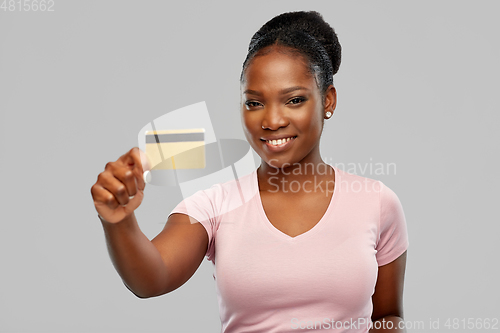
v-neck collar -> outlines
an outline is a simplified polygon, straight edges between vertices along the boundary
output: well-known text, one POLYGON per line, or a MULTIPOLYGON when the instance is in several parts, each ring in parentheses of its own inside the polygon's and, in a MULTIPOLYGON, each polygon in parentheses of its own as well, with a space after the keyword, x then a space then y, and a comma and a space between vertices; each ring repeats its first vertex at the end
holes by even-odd
POLYGON ((316 233, 326 223, 327 223, 328 217, 332 212, 333 208, 338 200, 341 182, 341 177, 340 173, 338 169, 332 165, 329 165, 333 168, 335 175, 335 181, 334 190, 327 209, 319 221, 310 229, 294 237, 291 236, 283 232, 277 228, 271 223, 266 214, 263 206, 259 188, 257 170, 254 171, 253 184, 256 190, 257 194, 256 203, 258 207, 259 212, 264 222, 270 231, 279 237, 289 241, 294 241, 309 237, 312 234, 316 233))

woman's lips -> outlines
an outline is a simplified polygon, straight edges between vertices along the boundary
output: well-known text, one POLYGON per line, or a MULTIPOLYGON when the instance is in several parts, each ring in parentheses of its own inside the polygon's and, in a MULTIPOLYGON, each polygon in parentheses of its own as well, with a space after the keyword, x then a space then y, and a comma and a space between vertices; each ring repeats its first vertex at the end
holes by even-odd
POLYGON ((266 140, 262 139, 260 140, 264 142, 264 144, 270 151, 274 152, 278 152, 282 151, 286 149, 292 145, 296 138, 296 136, 290 136, 292 137, 287 137, 278 139, 266 140))

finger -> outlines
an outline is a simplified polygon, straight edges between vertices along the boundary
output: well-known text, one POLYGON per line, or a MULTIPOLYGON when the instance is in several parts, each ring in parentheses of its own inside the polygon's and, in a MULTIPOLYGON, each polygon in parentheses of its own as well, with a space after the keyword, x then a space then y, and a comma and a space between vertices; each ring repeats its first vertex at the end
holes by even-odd
POLYGON ((116 170, 110 171, 106 171, 100 174, 98 178, 98 183, 105 189, 112 194, 119 205, 125 205, 128 203, 130 195, 125 184, 117 178, 116 179, 115 174, 120 172, 116 170))
POLYGON ((127 204, 127 205, 121 207, 124 211, 125 215, 129 215, 139 207, 143 199, 144 193, 144 192, 139 190, 133 198, 131 198, 127 204))
POLYGON ((134 165, 134 174, 136 175, 138 188, 142 190, 145 188, 145 183, 143 175, 147 171, 151 169, 149 161, 146 154, 143 151, 136 147, 135 147, 130 150, 130 155, 133 161, 134 165))
POLYGON ((134 147, 128 152, 120 158, 123 158, 123 162, 127 165, 133 167, 137 167, 142 173, 143 171, 143 167, 140 154, 140 149, 136 147, 134 147))
POLYGON ((130 169, 126 167, 121 167, 113 171, 113 175, 122 183, 125 185, 129 197, 134 196, 136 193, 138 188, 136 176, 134 174, 133 170, 130 169))
POLYGON ((120 206, 120 205, 117 201, 114 195, 107 190, 98 183, 97 183, 92 186, 91 190, 92 196, 97 207, 99 205, 104 205, 108 207, 109 209, 113 210, 120 206))
POLYGON ((117 162, 126 166, 132 170, 135 177, 137 181, 137 187, 142 190, 145 188, 144 173, 145 171, 149 171, 151 167, 149 166, 151 165, 148 158, 146 154, 138 148, 135 147, 125 154, 121 156, 117 162))
POLYGON ((143 172, 150 171, 151 169, 151 164, 148 157, 146 153, 138 148, 137 149, 137 150, 139 153, 140 158, 142 166, 143 166, 143 172))

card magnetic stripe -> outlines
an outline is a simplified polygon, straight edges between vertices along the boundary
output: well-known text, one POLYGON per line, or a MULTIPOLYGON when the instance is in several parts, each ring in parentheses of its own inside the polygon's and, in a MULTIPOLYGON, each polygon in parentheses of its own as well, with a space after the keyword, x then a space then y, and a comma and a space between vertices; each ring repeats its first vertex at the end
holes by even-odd
POLYGON ((146 135, 146 144, 156 143, 177 142, 204 141, 204 133, 172 133, 154 134, 150 134, 146 135))

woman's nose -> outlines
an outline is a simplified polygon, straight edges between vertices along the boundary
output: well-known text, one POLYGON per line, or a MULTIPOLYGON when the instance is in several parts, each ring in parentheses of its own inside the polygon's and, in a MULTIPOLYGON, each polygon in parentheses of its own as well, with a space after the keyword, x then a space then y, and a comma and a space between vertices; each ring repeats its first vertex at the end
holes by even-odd
POLYGON ((278 130, 280 128, 288 126, 289 121, 285 112, 283 109, 277 106, 268 105, 265 108, 264 116, 262 120, 262 129, 278 130))

